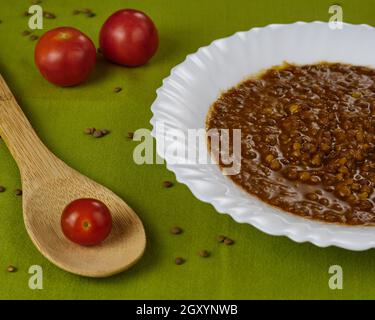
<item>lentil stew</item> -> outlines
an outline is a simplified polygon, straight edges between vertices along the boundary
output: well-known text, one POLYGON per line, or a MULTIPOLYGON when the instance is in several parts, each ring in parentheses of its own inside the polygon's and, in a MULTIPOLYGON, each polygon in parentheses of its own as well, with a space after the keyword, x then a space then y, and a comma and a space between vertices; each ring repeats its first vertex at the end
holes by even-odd
MULTIPOLYGON (((246 191, 267 203, 294 214, 307 218, 326 222, 353 225, 375 225, 375 69, 338 63, 320 63, 312 65, 297 65, 287 64, 267 70, 260 75, 247 80, 223 94, 212 106, 207 117, 206 129, 241 129, 241 173, 229 177, 246 191)), ((219 160, 219 166, 225 167, 219 160)))

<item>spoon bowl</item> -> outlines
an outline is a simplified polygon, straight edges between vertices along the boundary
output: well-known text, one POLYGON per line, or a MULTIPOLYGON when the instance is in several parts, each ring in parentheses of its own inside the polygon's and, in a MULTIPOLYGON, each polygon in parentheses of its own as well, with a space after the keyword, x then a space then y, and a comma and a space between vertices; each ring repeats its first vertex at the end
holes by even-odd
POLYGON ((135 264, 143 255, 146 244, 146 236, 141 220, 127 204, 110 190, 79 173, 71 168, 49 151, 39 139, 21 110, 2 77, 0 75, 0 131, 19 167, 23 186, 23 215, 26 229, 32 241, 44 256, 59 267, 69 272, 88 277, 107 277, 125 270, 135 264), (72 201, 81 198, 91 198, 99 200, 106 204, 111 213, 113 221, 113 227, 109 237, 99 245, 88 247, 77 245, 66 238, 62 231, 60 221, 63 209, 72 201))
POLYGON ((26 228, 32 240, 39 250, 51 261, 64 270, 81 275, 93 277, 101 277, 113 275, 130 267, 138 261, 144 252, 146 240, 144 230, 140 220, 133 211, 122 199, 106 188, 72 170, 66 169, 73 172, 65 177, 57 178, 29 191, 29 189, 24 189, 24 204, 23 209, 26 228), (108 238, 99 245, 88 247, 77 245, 66 238, 62 232, 60 223, 61 213, 67 204, 79 198, 91 198, 100 200, 107 205, 111 213, 113 221, 113 228, 108 238))

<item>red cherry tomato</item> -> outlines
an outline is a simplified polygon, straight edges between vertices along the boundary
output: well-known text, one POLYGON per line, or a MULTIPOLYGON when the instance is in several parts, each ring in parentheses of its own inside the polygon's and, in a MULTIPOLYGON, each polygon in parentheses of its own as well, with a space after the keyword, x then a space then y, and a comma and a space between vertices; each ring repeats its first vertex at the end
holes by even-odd
POLYGON ((110 212, 106 205, 99 200, 91 199, 78 199, 69 204, 64 210, 61 217, 61 225, 63 233, 67 238, 76 243, 81 245, 90 246, 98 244, 106 239, 112 228, 112 220, 110 212))
POLYGON ((140 11, 129 9, 125 9, 116 12, 108 18, 102 27, 100 34, 100 47, 104 56, 109 60, 115 63, 131 67, 139 66, 148 62, 156 52, 159 44, 158 32, 152 20, 144 13, 140 11))
POLYGON ((69 27, 60 27, 47 32, 41 37, 36 46, 35 51, 35 62, 42 75, 50 82, 59 86, 74 86, 80 84, 88 78, 96 63, 96 50, 92 41, 85 35, 77 29, 69 27))

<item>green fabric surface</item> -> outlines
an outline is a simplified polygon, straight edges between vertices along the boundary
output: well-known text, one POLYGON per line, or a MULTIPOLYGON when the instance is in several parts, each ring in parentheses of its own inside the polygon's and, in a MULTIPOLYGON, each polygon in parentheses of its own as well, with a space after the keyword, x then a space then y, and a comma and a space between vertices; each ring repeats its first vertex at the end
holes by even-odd
MULTIPOLYGON (((212 207, 197 200, 185 185, 177 184, 172 189, 162 189, 163 180, 174 180, 174 175, 163 165, 138 166, 133 162, 132 153, 136 143, 127 139, 126 134, 139 128, 150 128, 151 105, 156 96, 155 92, 172 67, 184 60, 185 56, 216 39, 231 35, 235 32, 273 23, 289 23, 297 21, 329 20, 328 7, 336 2, 323 0, 306 1, 296 0, 101 0, 42 0, 43 8, 56 14, 58 18, 44 21, 44 30, 65 25, 77 27, 92 38, 97 45, 100 27, 106 18, 117 9, 128 7, 143 10, 153 18, 160 32, 161 43, 158 53, 147 66, 134 69, 123 68, 99 59, 95 72, 88 82, 78 87, 66 89, 55 87, 42 78, 34 65, 33 54, 35 43, 20 34, 27 28, 27 19, 21 15, 31 5, 29 0, 1 0, 0 8, 0 70, 38 134, 50 149, 70 165, 95 180, 107 186, 127 201, 143 220, 148 238, 147 250, 142 260, 133 268, 119 275, 105 279, 84 278, 62 271, 44 258, 33 245, 25 230, 22 217, 21 198, 15 196, 13 190, 20 187, 18 170, 4 143, 0 141, 0 185, 7 186, 7 192, 0 195, 0 299, 197 299, 304 298, 308 299, 375 298, 375 262, 374 251, 352 252, 336 248, 321 249, 309 244, 297 244, 286 238, 269 236, 248 225, 237 224, 229 216, 218 214, 212 207), (344 291, 331 291, 328 286, 328 268, 332 265, 342 265, 344 272, 344 291), (44 290, 32 290, 28 288, 28 267, 36 264, 42 266, 44 271, 44 290), (85 127, 109 128, 113 133, 102 139, 94 139, 82 134, 85 127), (88 7, 98 15, 93 18, 72 15, 72 10, 88 7), (217 244, 215 240, 218 234, 225 234, 237 242, 231 247, 217 244), (169 229, 175 225, 182 226, 185 232, 179 236, 170 236, 169 229), (210 258, 202 259, 197 254, 202 248, 213 252, 210 258), (187 263, 177 267, 173 260, 177 256, 186 257, 187 263), (10 263, 20 268, 17 273, 9 273, 5 270, 10 263), (118 95, 111 92, 116 85, 124 88, 118 95)), ((375 0, 342 0, 345 22, 375 24, 375 0)))

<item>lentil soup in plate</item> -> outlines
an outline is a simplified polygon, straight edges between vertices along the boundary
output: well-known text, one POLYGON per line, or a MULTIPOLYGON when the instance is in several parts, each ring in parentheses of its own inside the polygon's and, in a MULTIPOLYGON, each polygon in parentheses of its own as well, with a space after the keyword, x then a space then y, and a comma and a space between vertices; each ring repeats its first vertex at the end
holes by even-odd
MULTIPOLYGON (((258 76, 249 79, 222 94, 220 98, 212 105, 207 116, 206 129, 241 129, 241 173, 229 177, 239 186, 262 201, 296 215, 315 220, 350 225, 375 225, 375 70, 367 67, 338 63, 324 63, 305 65, 286 64, 269 69, 258 76)), ((225 167, 219 160, 220 167, 225 167)))

